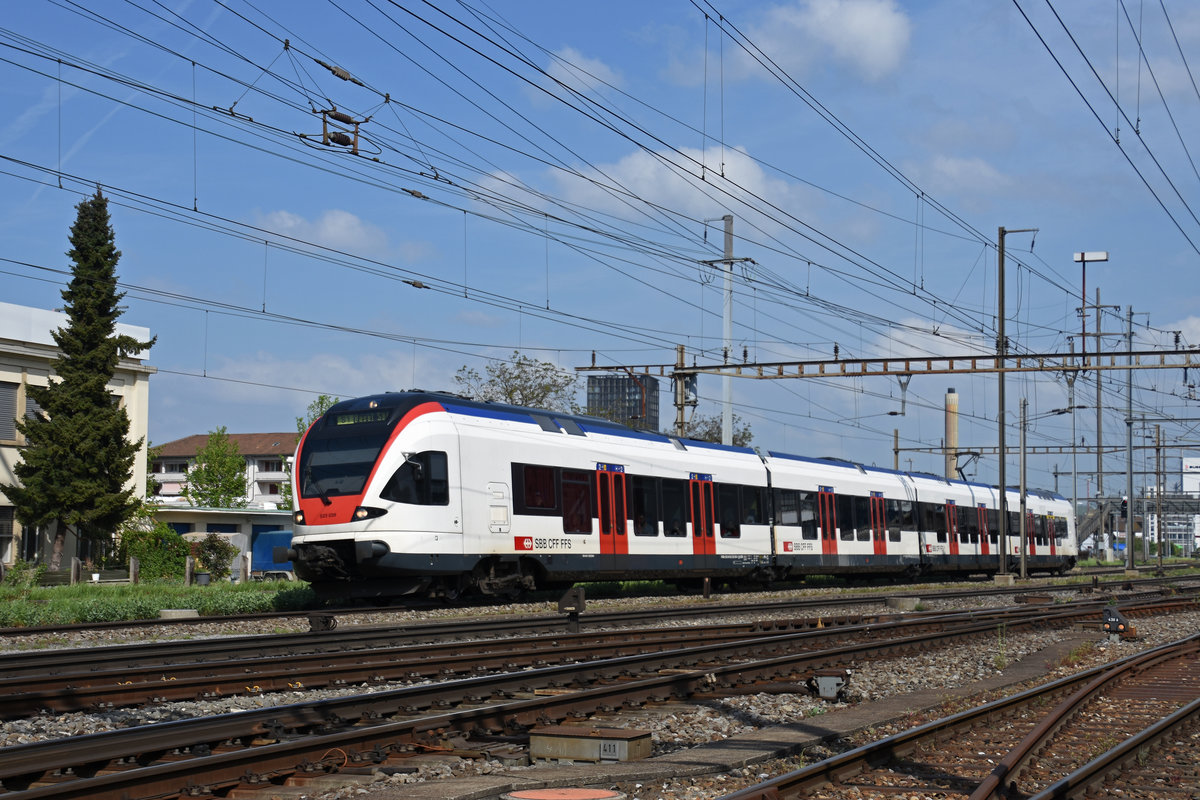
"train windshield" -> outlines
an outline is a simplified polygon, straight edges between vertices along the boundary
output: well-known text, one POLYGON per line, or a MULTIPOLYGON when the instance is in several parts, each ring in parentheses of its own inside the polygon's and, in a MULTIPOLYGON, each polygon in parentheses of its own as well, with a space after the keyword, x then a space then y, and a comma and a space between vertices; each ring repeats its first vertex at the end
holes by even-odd
POLYGON ((298 484, 301 498, 321 497, 325 499, 333 495, 358 494, 362 492, 373 467, 388 437, 388 431, 384 430, 377 433, 346 436, 318 437, 309 436, 306 440, 300 456, 298 484))

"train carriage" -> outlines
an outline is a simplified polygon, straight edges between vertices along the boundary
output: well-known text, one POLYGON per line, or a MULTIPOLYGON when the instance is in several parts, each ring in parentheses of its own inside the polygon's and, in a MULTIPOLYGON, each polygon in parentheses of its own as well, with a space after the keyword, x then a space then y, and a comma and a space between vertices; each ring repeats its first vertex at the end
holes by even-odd
MULTIPOLYGON (((596 418, 475 401, 447 394, 411 392, 378 395, 340 402, 314 423, 298 447, 294 470, 295 530, 287 560, 326 597, 455 596, 465 591, 513 595, 531 588, 605 579, 668 579, 687 585, 709 578, 733 584, 823 573, 919 575, 924 572, 995 571, 999 555, 995 490, 986 486, 853 464, 688 440, 634 429, 596 418)), ((1027 493, 1030 568, 1063 570, 1074 566, 1073 527, 1067 502, 1050 492, 1027 493)))

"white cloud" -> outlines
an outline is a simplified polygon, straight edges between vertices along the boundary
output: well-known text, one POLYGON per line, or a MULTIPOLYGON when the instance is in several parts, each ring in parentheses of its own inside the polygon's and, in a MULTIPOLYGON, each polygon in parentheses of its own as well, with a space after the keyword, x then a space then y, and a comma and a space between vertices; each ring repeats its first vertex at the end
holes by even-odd
POLYGON ((269 212, 261 217, 258 223, 261 227, 304 241, 361 256, 384 257, 392 253, 386 232, 349 212, 337 209, 323 211, 316 219, 310 220, 288 211, 281 210, 269 212))
POLYGON ((555 53, 556 58, 552 59, 546 71, 550 76, 581 93, 607 88, 605 84, 616 87, 621 86, 621 79, 618 73, 601 60, 587 57, 573 47, 564 47, 555 53))
MULTIPOLYGON (((711 217, 732 208, 739 217, 747 218, 748 210, 715 187, 725 189, 734 197, 744 197, 751 207, 763 207, 761 198, 798 216, 802 215, 807 201, 800 190, 785 181, 771 177, 744 149, 712 147, 705 150, 690 148, 652 154, 640 149, 628 154, 615 163, 599 165, 595 171, 584 173, 584 179, 557 174, 560 185, 557 193, 571 202, 619 216, 629 218, 648 204, 667 208, 697 218, 711 217), (700 164, 706 166, 706 181, 699 180, 700 164), (620 186, 620 192, 605 191, 602 186, 620 186)), ((763 218, 748 220, 754 224, 768 226, 763 218)))
POLYGON ((806 71, 814 65, 826 61, 849 67, 867 80, 877 81, 896 70, 907 51, 911 37, 912 22, 894 0, 802 0, 792 4, 773 7, 753 30, 750 37, 780 66, 793 73, 806 71))
POLYGON ((974 207, 978 206, 970 199, 992 197, 1007 191, 1013 186, 1013 180, 983 159, 976 157, 967 158, 944 155, 933 156, 926 164, 907 167, 908 173, 934 197, 954 196, 974 207))

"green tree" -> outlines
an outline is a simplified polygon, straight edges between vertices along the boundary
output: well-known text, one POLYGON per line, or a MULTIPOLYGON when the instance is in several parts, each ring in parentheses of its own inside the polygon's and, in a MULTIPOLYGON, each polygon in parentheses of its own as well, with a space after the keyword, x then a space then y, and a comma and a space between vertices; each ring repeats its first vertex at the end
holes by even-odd
MULTIPOLYGON (((336 403, 340 402, 340 398, 321 394, 312 402, 308 405, 305 417, 295 417, 297 432, 296 445, 314 422, 336 403)), ((280 493, 281 497, 278 507, 287 510, 293 509, 293 494, 291 478, 293 466, 291 462, 285 460, 285 471, 287 475, 287 480, 280 493)))
MULTIPOLYGON (((686 425, 685 437, 701 441, 716 443, 721 443, 723 423, 721 415, 694 415, 686 425)), ((749 447, 754 435, 749 427, 735 412, 732 416, 732 444, 736 446, 749 447)), ((667 431, 668 435, 674 435, 674 429, 667 431)))
POLYGON ((206 443, 197 454, 195 463, 187 471, 187 482, 180 494, 192 505, 214 508, 241 508, 247 505, 246 466, 245 458, 240 455, 237 443, 230 440, 223 425, 210 432, 206 443))
POLYGON ((69 527, 83 540, 108 544, 115 530, 133 514, 139 503, 131 481, 135 457, 143 442, 128 440, 130 422, 125 410, 108 389, 119 360, 154 345, 114 331, 124 293, 116 292, 118 257, 106 201, 98 189, 95 195, 77 204, 77 216, 69 235, 72 277, 62 294, 68 325, 51 332, 60 353, 53 363, 54 376, 45 387, 30 385, 27 392, 41 410, 16 422, 27 443, 14 470, 18 483, 1 487, 14 506, 18 520, 26 527, 39 528, 55 522, 56 552, 60 552, 69 527))
POLYGON ((515 350, 509 360, 490 360, 485 367, 486 378, 473 368, 464 365, 456 374, 455 380, 468 396, 477 400, 499 402, 522 406, 579 414, 580 408, 575 398, 578 377, 573 373, 565 371, 552 363, 528 357, 515 350))

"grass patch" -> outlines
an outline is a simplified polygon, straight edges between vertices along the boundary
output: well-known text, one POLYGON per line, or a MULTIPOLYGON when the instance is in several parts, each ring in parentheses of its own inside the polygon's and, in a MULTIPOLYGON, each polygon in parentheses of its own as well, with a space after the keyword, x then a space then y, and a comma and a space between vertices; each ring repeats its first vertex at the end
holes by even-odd
POLYGON ((221 616, 278 611, 301 611, 317 605, 315 595, 306 583, 278 582, 220 583, 207 586, 184 587, 177 582, 143 582, 139 585, 79 583, 73 586, 35 587, 29 589, 0 585, 0 627, 38 627, 64 624, 134 620, 158 618, 161 609, 194 608, 203 616, 221 616))

